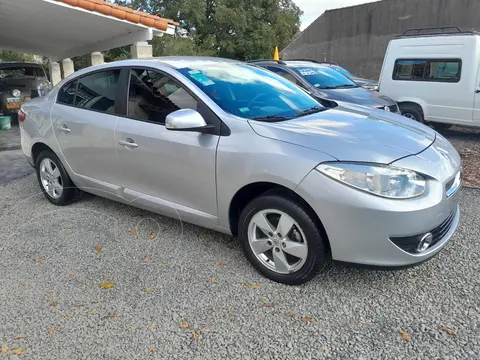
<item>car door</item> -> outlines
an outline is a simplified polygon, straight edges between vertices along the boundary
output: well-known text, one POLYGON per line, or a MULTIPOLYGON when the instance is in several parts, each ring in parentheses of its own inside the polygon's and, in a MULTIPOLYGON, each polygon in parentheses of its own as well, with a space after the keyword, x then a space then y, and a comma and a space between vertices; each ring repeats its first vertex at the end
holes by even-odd
POLYGON ((474 109, 474 123, 478 124, 476 126, 480 125, 480 65, 478 70, 477 77, 477 78, 475 90, 474 109))
POLYGON ((66 163, 75 174, 85 177, 89 180, 98 180, 115 185, 121 173, 114 143, 114 131, 117 119, 116 110, 116 91, 120 73, 120 69, 108 69, 103 71, 93 73, 74 80, 64 85, 59 91, 56 103, 51 113, 51 118, 55 137, 66 163))
POLYGON ((201 134, 196 132, 167 130, 165 126, 166 116, 172 112, 181 109, 191 109, 199 111, 207 122, 212 121, 208 113, 211 110, 198 100, 178 81, 166 73, 149 69, 136 68, 131 70, 127 104, 127 116, 119 118, 115 133, 115 141, 122 170, 122 184, 125 188, 125 197, 137 206, 179 217, 199 224, 198 218, 217 223, 217 213, 215 171, 216 161, 216 150, 219 139, 219 135, 201 134))

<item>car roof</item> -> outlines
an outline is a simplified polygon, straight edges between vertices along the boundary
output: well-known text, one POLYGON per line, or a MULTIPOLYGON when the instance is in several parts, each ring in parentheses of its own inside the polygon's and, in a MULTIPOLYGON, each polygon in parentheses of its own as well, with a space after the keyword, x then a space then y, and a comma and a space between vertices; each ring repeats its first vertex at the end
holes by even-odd
POLYGON ((312 66, 316 67, 327 68, 331 65, 319 63, 311 61, 299 60, 291 60, 289 61, 284 61, 285 65, 291 67, 302 67, 307 66, 312 67, 312 66))
POLYGON ((37 67, 42 67, 42 65, 34 62, 16 62, 13 61, 9 62, 0 62, 0 68, 3 67, 9 67, 14 66, 25 65, 37 67))

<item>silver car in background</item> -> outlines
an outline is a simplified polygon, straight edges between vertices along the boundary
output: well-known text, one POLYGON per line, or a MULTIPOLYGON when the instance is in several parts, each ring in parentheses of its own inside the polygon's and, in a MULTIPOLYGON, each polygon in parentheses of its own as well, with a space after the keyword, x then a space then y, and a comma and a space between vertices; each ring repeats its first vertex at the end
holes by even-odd
POLYGON ((456 229, 459 219, 458 194, 462 179, 460 157, 450 143, 432 129, 403 117, 383 111, 357 106, 325 108, 309 95, 285 79, 261 68, 236 61, 212 58, 169 57, 146 60, 130 60, 105 64, 81 70, 59 84, 44 98, 34 100, 24 105, 20 113, 22 148, 28 160, 36 169, 39 183, 48 200, 57 205, 66 205, 75 200, 80 189, 117 201, 239 237, 248 260, 267 278, 287 284, 300 284, 312 279, 329 259, 373 267, 400 268, 418 264, 431 258, 444 248, 456 229))

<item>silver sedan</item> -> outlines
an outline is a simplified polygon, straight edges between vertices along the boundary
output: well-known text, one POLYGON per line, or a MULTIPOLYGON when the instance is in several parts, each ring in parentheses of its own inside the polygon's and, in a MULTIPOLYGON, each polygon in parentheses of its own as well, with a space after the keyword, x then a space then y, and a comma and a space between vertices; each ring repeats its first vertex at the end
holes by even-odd
POLYGON ((287 284, 300 284, 312 279, 329 260, 372 267, 401 268, 418 264, 431 258, 444 248, 456 229, 459 219, 458 194, 462 179, 461 162, 458 154, 447 140, 430 128, 395 114, 355 105, 340 105, 334 108, 324 107, 304 91, 276 74, 248 64, 224 59, 183 57, 115 62, 81 70, 59 84, 45 97, 25 104, 19 114, 23 150, 28 160, 36 169, 41 188, 50 202, 62 206, 77 200, 80 190, 239 237, 246 256, 253 266, 270 279, 287 284))

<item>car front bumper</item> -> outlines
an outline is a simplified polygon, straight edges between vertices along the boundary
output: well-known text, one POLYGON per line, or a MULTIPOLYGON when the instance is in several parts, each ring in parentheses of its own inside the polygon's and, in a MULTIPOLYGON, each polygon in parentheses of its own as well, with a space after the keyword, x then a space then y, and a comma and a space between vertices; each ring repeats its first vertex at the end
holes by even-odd
MULTIPOLYGON (((296 188, 296 192, 309 203, 318 216, 324 227, 329 240, 333 260, 372 267, 399 268, 412 266, 427 261, 443 249, 454 233, 458 225, 460 216, 459 201, 460 183, 453 194, 448 197, 444 188, 461 169, 459 165, 448 169, 449 175, 440 180, 433 178, 427 179, 427 190, 421 197, 405 200, 395 200, 379 197, 353 188, 332 179, 316 170, 312 171, 296 188), (418 243, 424 235, 430 232, 437 236, 433 245, 420 254, 410 249, 406 250, 393 241, 398 238, 402 241, 406 239, 418 238, 418 243)), ((408 169, 408 162, 415 168, 414 160, 403 159, 399 163, 408 169)))

